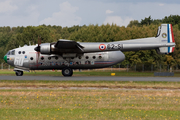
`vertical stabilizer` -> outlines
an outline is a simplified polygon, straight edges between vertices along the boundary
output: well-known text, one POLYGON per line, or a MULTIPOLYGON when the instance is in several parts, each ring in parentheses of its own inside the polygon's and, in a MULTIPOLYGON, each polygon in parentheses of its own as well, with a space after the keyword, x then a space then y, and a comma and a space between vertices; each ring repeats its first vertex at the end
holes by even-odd
MULTIPOLYGON (((157 37, 159 38, 159 42, 163 44, 164 43, 175 43, 173 31, 172 24, 163 24, 159 27, 157 37)), ((168 54, 174 52, 174 50, 175 46, 171 47, 160 47, 157 51, 159 52, 157 53, 164 54, 168 54)))

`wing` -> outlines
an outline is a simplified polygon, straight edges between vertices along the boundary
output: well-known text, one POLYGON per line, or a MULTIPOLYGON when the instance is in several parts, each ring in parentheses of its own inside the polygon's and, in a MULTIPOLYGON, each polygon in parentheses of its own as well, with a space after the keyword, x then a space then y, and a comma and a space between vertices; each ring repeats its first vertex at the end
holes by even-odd
POLYGON ((159 53, 166 54, 170 53, 174 51, 175 44, 173 32, 172 27, 172 25, 168 24, 162 24, 160 28, 159 26, 159 31, 157 37, 144 38, 132 40, 119 41, 111 42, 98 43, 93 42, 79 43, 75 41, 61 39, 55 43, 47 43, 39 45, 38 46, 34 48, 34 50, 41 53, 42 54, 70 54, 72 53, 77 55, 78 54, 89 53, 96 52, 115 51, 120 51, 118 50, 125 51, 144 50, 154 49, 159 50, 159 53))
POLYGON ((75 41, 61 39, 58 41, 57 40, 57 44, 56 42, 54 46, 56 50, 57 51, 58 51, 62 53, 83 53, 84 52, 83 49, 84 47, 80 45, 80 44, 75 41))

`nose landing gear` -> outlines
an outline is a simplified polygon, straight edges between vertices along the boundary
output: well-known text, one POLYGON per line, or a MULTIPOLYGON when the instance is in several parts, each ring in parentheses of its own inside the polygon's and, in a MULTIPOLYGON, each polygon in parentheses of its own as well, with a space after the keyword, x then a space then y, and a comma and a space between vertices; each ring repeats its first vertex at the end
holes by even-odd
POLYGON ((23 76, 23 71, 15 71, 16 76, 23 76))
POLYGON ((67 77, 71 77, 73 74, 73 70, 70 68, 64 68, 62 71, 63 76, 67 77))

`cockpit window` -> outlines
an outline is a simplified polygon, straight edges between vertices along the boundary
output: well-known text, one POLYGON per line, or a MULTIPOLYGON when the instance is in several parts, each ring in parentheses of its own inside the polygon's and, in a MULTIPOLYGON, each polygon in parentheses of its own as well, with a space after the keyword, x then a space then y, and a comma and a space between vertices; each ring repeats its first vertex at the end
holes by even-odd
POLYGON ((10 55, 10 51, 6 54, 9 55, 10 55))
POLYGON ((8 51, 6 55, 15 55, 15 50, 11 50, 13 51, 8 51))
POLYGON ((15 55, 15 50, 12 50, 10 54, 11 55, 15 55))

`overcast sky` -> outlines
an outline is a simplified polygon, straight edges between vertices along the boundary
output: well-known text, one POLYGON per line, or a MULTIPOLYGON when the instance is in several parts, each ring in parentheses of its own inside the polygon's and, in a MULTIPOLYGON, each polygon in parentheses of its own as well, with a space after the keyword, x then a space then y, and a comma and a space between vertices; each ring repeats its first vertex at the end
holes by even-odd
POLYGON ((83 25, 96 24, 100 25, 110 23, 110 24, 114 23, 120 26, 127 26, 130 20, 140 20, 151 15, 152 19, 161 19, 166 16, 173 15, 180 15, 180 0, 0 0, 0 26, 9 26, 13 27, 22 26, 36 26, 44 24, 49 25, 59 25, 64 27, 66 26, 70 27, 74 25, 83 25))

